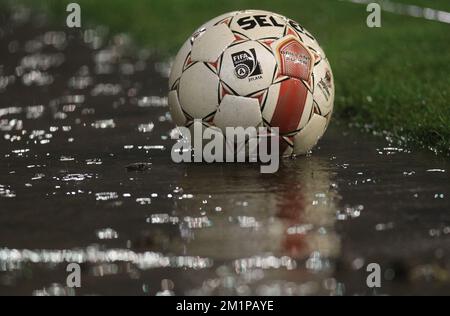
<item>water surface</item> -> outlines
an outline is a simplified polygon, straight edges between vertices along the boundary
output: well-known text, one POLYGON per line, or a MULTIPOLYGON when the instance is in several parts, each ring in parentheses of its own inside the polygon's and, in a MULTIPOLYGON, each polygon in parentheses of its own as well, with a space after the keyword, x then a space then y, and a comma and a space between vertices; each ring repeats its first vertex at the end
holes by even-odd
POLYGON ((166 90, 168 65, 149 52, 134 46, 127 35, 110 36, 104 27, 79 31, 53 30, 23 9, 18 9, 0 24, 0 295, 51 295, 131 294, 138 295, 298 295, 411 294, 449 294, 450 286, 450 180, 450 164, 447 159, 393 145, 386 140, 362 134, 335 120, 312 156, 283 160, 279 172, 272 175, 259 174, 259 166, 250 164, 174 164, 170 157, 173 127, 167 106, 166 90), (66 265, 71 262, 81 263, 83 287, 74 290, 66 287, 66 265), (374 290, 366 286, 366 266, 373 261, 382 267, 382 288, 374 290))

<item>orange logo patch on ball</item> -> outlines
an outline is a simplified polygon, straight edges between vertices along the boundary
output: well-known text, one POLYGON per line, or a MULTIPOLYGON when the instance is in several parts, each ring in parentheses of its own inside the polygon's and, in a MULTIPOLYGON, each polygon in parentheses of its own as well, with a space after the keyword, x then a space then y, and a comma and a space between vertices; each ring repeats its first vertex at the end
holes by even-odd
POLYGON ((304 80, 306 81, 310 78, 314 62, 314 58, 311 52, 299 41, 296 38, 292 37, 280 43, 276 49, 280 64, 280 75, 282 75, 304 80))

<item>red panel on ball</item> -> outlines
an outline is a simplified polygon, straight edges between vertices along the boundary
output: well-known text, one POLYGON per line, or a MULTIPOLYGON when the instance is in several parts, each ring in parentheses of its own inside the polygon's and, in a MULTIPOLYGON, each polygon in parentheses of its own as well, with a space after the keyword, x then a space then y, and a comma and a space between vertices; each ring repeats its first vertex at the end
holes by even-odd
POLYGON ((288 133, 297 130, 300 121, 303 113, 308 91, 305 85, 296 79, 289 79, 280 83, 280 89, 277 103, 271 122, 270 121, 271 126, 279 128, 281 134, 288 133))

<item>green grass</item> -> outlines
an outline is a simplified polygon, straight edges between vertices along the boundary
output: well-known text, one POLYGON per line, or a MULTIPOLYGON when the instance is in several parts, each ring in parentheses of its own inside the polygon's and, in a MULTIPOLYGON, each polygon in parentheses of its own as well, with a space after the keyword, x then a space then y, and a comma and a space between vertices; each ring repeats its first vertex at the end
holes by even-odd
POLYGON ((449 12, 450 10, 450 1, 446 0, 394 0, 391 2, 394 2, 403 4, 414 5, 419 6, 425 8, 429 8, 437 10, 441 10, 449 12))
MULTIPOLYGON (((305 1, 293 0, 248 0, 244 1, 230 0, 201 1, 197 0, 111 0, 107 1, 91 0, 78 0, 82 8, 83 21, 94 21, 107 25, 115 32, 129 32, 142 44, 156 49, 162 54, 174 54, 196 27, 215 16, 228 11, 250 8, 271 10, 283 14, 296 20, 316 36, 330 59, 336 82, 336 115, 345 120, 363 125, 369 125, 371 129, 388 131, 398 139, 405 138, 410 145, 426 147, 450 155, 450 25, 417 18, 382 12, 382 28, 370 29, 365 24, 367 13, 364 6, 336 0, 305 1)), ((410 3, 450 11, 449 1, 399 0, 403 3, 410 3)), ((65 16, 65 4, 70 1, 54 1, 43 2, 60 18, 58 23, 63 23, 65 16)))

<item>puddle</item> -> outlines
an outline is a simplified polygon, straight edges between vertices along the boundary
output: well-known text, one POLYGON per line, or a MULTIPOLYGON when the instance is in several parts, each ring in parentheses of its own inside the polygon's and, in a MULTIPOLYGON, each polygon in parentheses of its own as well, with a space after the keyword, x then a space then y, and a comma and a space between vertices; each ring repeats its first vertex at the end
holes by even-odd
POLYGON ((176 132, 168 112, 166 90, 169 64, 142 50, 135 49, 127 35, 107 37, 108 29, 103 27, 72 33, 42 27, 36 30, 32 14, 21 8, 9 16, 16 31, 0 37, 0 60, 8 60, 0 69, 0 287, 0 294, 51 295, 129 294, 144 295, 213 295, 340 295, 373 294, 366 286, 365 266, 376 261, 387 272, 381 294, 446 294, 450 289, 448 275, 450 248, 450 185, 448 180, 449 160, 393 145, 386 139, 368 136, 335 121, 312 156, 283 160, 277 175, 261 175, 258 167, 246 165, 182 165, 171 163, 170 152, 176 132), (95 284, 74 291, 66 288, 62 279, 67 263, 83 263, 83 284, 95 284))

